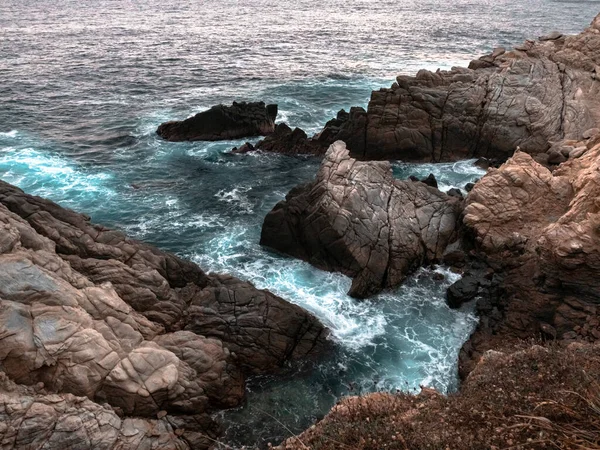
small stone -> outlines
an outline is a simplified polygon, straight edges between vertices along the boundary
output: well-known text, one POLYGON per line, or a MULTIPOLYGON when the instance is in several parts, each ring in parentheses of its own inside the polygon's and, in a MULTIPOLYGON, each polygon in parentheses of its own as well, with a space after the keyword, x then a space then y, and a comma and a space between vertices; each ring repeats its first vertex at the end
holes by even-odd
POLYGON ((568 158, 570 154, 574 149, 572 146, 565 146, 560 149, 561 154, 566 157, 568 158))
POLYGON ((538 39, 541 41, 545 41, 556 40, 562 37, 563 35, 562 33, 555 31, 547 35, 542 36, 538 39))
POLYGON ((568 159, 559 151, 555 150, 551 150, 548 154, 548 163, 551 164, 559 164, 566 161, 568 159))
POLYGON ((587 152, 588 148, 586 146, 582 146, 574 149, 569 154, 569 159, 575 159, 580 157, 587 152))
POLYGON ((598 128, 593 128, 586 130, 582 135, 582 137, 585 139, 589 139, 596 135, 600 133, 600 129, 598 128))

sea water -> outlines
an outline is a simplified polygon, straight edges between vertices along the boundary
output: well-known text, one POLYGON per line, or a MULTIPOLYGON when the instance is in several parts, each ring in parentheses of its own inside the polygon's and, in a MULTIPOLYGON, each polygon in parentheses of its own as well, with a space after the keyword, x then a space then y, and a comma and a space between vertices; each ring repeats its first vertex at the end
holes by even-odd
MULTIPOLYGON (((341 275, 320 271, 303 262, 269 252, 258 245, 262 220, 293 186, 312 180, 319 166, 319 158, 261 154, 234 155, 229 150, 245 141, 172 143, 157 138, 155 128, 163 121, 183 118, 221 102, 262 100, 279 105, 279 120, 314 133, 341 108, 366 105, 372 89, 390 85, 397 74, 461 65, 499 45, 509 47, 553 30, 574 33, 586 27, 599 9, 597 2, 534 0, 389 1, 385 0, 300 0, 289 2, 260 0, 136 1, 99 0, 79 1, 1 0, 0 5, 0 178, 21 188, 92 216, 92 220, 118 229, 198 263, 205 271, 232 273, 309 310, 331 329, 335 350, 320 363, 287 366, 282 376, 255 377, 248 382, 248 401, 243 407, 217 414, 227 427, 223 442, 235 448, 278 441, 305 428, 324 415, 339 397, 377 391, 415 391, 426 384, 447 393, 457 387, 457 353, 477 323, 471 305, 452 311, 445 305, 445 289, 460 276, 440 266, 417 271, 403 286, 362 302, 346 296, 351 280, 341 275)), ((393 162, 394 174, 399 178, 435 174, 443 191, 477 180, 484 173, 469 160, 457 163, 417 165, 393 162)))

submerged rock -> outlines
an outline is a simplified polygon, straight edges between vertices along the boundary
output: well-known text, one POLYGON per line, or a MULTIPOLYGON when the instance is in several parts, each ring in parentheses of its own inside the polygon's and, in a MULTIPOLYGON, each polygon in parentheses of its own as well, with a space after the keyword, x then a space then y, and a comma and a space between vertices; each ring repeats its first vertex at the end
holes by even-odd
MULTIPOLYGON (((203 426, 214 427, 209 415, 214 410, 239 405, 244 398, 244 375, 273 372, 290 360, 320 354, 326 347, 327 331, 314 316, 274 295, 233 277, 207 275, 195 264, 143 243, 128 238, 122 233, 90 223, 89 218, 46 200, 28 195, 8 184, 0 182, 0 362, 3 372, 14 382, 27 386, 43 384, 49 392, 82 396, 102 404, 107 404, 121 415, 143 417, 174 417, 194 448, 208 448, 213 442, 203 438, 203 426)), ((28 413, 41 424, 61 423, 36 410, 28 413)), ((138 419, 140 426, 140 440, 144 429, 159 430, 161 425, 138 419)), ((177 438, 163 448, 180 448, 177 438)), ((51 416, 53 407, 39 406, 51 416)), ((91 414, 101 407, 90 402, 91 414)), ((170 440, 167 427, 163 439, 170 440)))
POLYGON ((277 113, 277 105, 267 105, 263 102, 249 103, 242 102, 238 103, 234 102, 232 106, 218 105, 182 121, 172 121, 161 124, 157 130, 157 134, 168 141, 197 141, 202 140, 207 141, 228 140, 269 134, 274 132, 277 113))
POLYGON ((461 202, 423 183, 395 180, 389 162, 361 162, 351 158, 345 144, 341 141, 333 144, 327 152, 314 182, 294 188, 266 217, 262 229, 261 244, 307 261, 322 269, 341 272, 353 278, 350 295, 361 298, 374 294, 385 288, 399 285, 409 273, 426 263, 441 259, 445 249, 457 236, 457 223, 461 209, 461 202))

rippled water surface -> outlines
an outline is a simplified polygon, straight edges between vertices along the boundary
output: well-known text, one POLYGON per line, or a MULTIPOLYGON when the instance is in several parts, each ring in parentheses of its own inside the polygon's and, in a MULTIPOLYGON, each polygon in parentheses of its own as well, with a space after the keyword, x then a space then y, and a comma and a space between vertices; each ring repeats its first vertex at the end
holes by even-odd
MULTIPOLYGON (((220 414, 229 428, 224 440, 234 447, 275 442, 312 424, 341 396, 376 390, 414 389, 427 384, 445 391, 455 389, 457 352, 476 322, 469 308, 451 312, 444 303, 444 290, 457 276, 442 268, 422 269, 402 287, 361 303, 345 296, 351 282, 341 275, 322 272, 304 263, 267 252, 257 244, 264 215, 295 185, 312 179, 319 165, 316 159, 261 154, 233 155, 228 151, 240 142, 202 143, 167 143, 153 133, 161 121, 188 116, 212 105, 237 100, 261 100, 280 104, 280 119, 313 133, 341 108, 366 104, 372 89, 390 84, 398 73, 463 64, 498 45, 511 46, 553 30, 575 33, 588 24, 600 8, 599 2, 531 0, 388 1, 384 0, 213 1, 73 1, 1 0, 0 5, 0 178, 92 216, 93 221, 109 225, 198 262, 205 270, 229 272, 272 291, 312 311, 332 329, 337 351, 318 366, 291 367, 285 378, 265 377, 250 380, 247 406, 220 414)), ((427 165, 393 164, 396 176, 437 174, 441 188, 462 187, 482 174, 468 161, 455 164, 427 165)))

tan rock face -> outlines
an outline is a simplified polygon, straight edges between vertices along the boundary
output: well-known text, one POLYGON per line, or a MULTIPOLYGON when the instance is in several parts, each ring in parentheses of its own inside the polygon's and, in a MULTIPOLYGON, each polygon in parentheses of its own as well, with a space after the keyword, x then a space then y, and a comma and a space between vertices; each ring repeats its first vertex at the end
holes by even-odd
MULTIPOLYGON (((209 448, 217 428, 209 415, 214 409, 238 406, 244 397, 244 372, 263 373, 275 370, 290 359, 316 355, 325 348, 327 332, 313 316, 275 296, 232 277, 209 277, 196 265, 102 227, 92 225, 86 217, 39 198, 26 195, 18 189, 0 181, 0 377, 0 399, 12 385, 6 377, 21 385, 44 386, 46 393, 24 394, 17 408, 0 409, 13 428, 0 428, 1 440, 30 432, 33 439, 52 440, 71 430, 74 445, 80 448, 173 448, 209 448), (98 437, 96 444, 79 444, 87 428, 98 437), (85 424, 100 417, 117 422, 109 427, 85 424), (166 420, 120 419, 115 412, 127 416, 162 418, 166 420), (75 401, 66 394, 89 398, 75 401), (18 425, 24 414, 27 424, 18 425)), ((29 392, 22 386, 13 389, 29 392)))
POLYGON ((45 448, 93 450, 128 449, 141 449, 158 448, 168 450, 182 450, 190 448, 189 444, 175 434, 175 430, 166 419, 158 420, 135 418, 121 418, 109 407, 101 406, 84 397, 79 397, 69 394, 51 394, 43 390, 36 390, 12 383, 4 373, 0 372, 0 441, 3 449, 24 449, 45 448))
POLYGON ((463 374, 468 372, 472 364, 469 360, 476 359, 488 348, 501 347, 512 340, 534 337, 566 339, 596 340, 600 335, 599 323, 600 265, 600 207, 598 200, 600 193, 600 142, 593 138, 585 154, 562 164, 552 173, 523 152, 518 152, 497 170, 493 169, 477 183, 466 200, 464 223, 472 232, 480 248, 503 277, 497 297, 479 303, 479 308, 483 319, 477 331, 462 350, 463 374))
POLYGON ((384 288, 399 285, 409 273, 425 263, 440 259, 445 249, 456 237, 461 206, 458 200, 420 182, 394 180, 389 162, 361 162, 351 158, 344 142, 338 141, 329 148, 314 182, 294 189, 267 216, 262 228, 261 244, 303 259, 325 270, 339 271, 354 278, 350 294, 361 299, 384 288))

